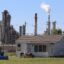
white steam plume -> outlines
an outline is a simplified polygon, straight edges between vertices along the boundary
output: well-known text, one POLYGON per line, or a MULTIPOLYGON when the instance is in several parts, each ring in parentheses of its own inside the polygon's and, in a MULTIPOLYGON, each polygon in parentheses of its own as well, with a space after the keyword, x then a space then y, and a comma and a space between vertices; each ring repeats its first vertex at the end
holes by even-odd
POLYGON ((41 7, 44 11, 45 9, 45 13, 46 11, 49 15, 51 10, 51 9, 50 5, 45 3, 41 3, 41 7))

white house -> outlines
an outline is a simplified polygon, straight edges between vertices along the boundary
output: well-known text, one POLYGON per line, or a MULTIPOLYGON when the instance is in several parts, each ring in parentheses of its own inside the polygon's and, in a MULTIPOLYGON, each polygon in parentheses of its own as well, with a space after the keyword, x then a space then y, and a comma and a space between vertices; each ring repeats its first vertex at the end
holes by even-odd
MULTIPOLYGON (((48 56, 53 56, 57 54, 57 51, 59 52, 60 49, 62 49, 63 52, 62 53, 64 52, 64 49, 61 48, 64 48, 64 38, 63 38, 64 36, 63 35, 49 35, 49 36, 47 35, 47 36, 22 36, 18 40, 16 40, 16 54, 19 58, 23 52, 24 54, 27 54, 27 53, 32 53, 35 57, 48 57, 48 56), (63 43, 63 44, 62 44, 63 43)), ((60 53, 59 54, 60 54, 60 53)))

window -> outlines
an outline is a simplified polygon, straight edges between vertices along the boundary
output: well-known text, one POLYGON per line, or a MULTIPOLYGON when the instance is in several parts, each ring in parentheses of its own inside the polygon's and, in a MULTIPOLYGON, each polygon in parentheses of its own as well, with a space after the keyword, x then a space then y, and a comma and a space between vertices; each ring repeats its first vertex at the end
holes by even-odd
POLYGON ((34 52, 38 52, 38 46, 36 44, 34 47, 34 52))
POLYGON ((46 45, 35 45, 34 48, 34 52, 46 52, 46 45))
POLYGON ((43 50, 43 46, 41 45, 39 45, 39 52, 42 52, 43 50))
POLYGON ((46 45, 43 45, 43 52, 46 52, 46 45))
POLYGON ((21 47, 21 45, 19 44, 16 46, 21 47))
POLYGON ((17 44, 17 51, 21 51, 21 44, 17 44))
POLYGON ((49 43, 52 45, 54 45, 54 43, 49 43))

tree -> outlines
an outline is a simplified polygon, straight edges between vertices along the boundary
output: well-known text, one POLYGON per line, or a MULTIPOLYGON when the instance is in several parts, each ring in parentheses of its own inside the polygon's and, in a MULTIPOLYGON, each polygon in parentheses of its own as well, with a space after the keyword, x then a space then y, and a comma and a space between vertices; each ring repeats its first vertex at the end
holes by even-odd
POLYGON ((60 36, 62 34, 62 30, 60 29, 58 29, 57 32, 60 36))
POLYGON ((62 30, 60 29, 56 29, 51 32, 55 35, 62 35, 62 30))

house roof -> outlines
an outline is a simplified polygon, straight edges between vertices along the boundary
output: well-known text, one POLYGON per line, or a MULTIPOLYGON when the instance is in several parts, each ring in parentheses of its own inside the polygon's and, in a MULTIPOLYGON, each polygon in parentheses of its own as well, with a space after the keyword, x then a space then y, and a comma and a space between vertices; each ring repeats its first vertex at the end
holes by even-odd
POLYGON ((42 36, 22 36, 16 41, 22 41, 24 44, 24 42, 27 43, 55 43, 61 40, 63 36, 64 35, 51 35, 47 36, 49 35, 46 35, 42 36))

